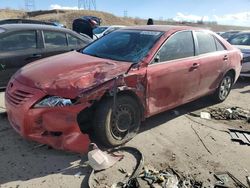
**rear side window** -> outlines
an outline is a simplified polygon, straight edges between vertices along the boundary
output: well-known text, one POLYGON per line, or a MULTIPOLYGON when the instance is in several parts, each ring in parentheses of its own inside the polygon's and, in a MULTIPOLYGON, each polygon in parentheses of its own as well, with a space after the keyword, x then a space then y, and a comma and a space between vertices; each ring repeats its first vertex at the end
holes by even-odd
POLYGON ((191 31, 185 31, 183 32, 179 32, 170 37, 167 41, 162 47, 159 52, 160 62, 162 62, 177 59, 184 58, 192 56, 194 56, 194 45, 193 36, 191 31))
POLYGON ((49 31, 43 31, 45 43, 45 47, 47 48, 51 48, 67 46, 67 43, 66 34, 64 33, 49 31))
POLYGON ((226 50, 226 49, 215 37, 215 40, 217 51, 221 51, 226 50))
POLYGON ((0 39, 0 51, 4 52, 5 51, 10 51, 23 50, 28 49, 37 48, 37 44, 36 31, 21 31, 19 32, 15 32, 1 38, 0 39))
POLYGON ((75 36, 74 38, 73 36, 68 34, 67 37, 68 35, 68 45, 71 46, 77 46, 78 44, 78 40, 75 36))
POLYGON ((215 41, 213 36, 207 33, 203 32, 196 32, 196 34, 198 42, 199 50, 199 54, 203 54, 212 52, 217 51, 215 41))
POLYGON ((76 37, 73 36, 69 34, 67 34, 68 38, 68 45, 71 47, 75 47, 81 45, 79 46, 83 45, 86 45, 86 42, 81 40, 76 37))

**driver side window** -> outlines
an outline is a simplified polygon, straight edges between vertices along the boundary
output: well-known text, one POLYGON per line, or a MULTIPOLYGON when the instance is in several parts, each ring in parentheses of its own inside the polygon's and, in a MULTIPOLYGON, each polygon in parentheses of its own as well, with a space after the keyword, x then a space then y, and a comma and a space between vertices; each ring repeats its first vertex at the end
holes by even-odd
POLYGON ((158 53, 157 58, 158 58, 158 62, 163 62, 178 59, 183 58, 190 57, 195 55, 194 44, 193 36, 191 31, 185 31, 183 32, 178 32, 172 35, 166 42, 162 47, 158 53))

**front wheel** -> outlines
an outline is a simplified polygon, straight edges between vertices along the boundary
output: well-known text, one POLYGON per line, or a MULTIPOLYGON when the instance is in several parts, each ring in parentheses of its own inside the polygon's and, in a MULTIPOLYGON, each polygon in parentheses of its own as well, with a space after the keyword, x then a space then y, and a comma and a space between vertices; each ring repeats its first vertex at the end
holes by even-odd
POLYGON ((225 75, 216 91, 215 90, 214 96, 213 96, 217 103, 218 102, 223 102, 228 96, 231 90, 233 83, 233 76, 230 74, 226 74, 228 75, 225 75))
POLYGON ((115 108, 113 98, 105 99, 99 103, 95 113, 94 126, 94 131, 95 135, 100 142, 108 147, 113 146, 117 146, 125 143, 131 139, 136 135, 138 131, 140 126, 141 120, 140 108, 136 100, 129 96, 119 96, 118 95, 115 108))

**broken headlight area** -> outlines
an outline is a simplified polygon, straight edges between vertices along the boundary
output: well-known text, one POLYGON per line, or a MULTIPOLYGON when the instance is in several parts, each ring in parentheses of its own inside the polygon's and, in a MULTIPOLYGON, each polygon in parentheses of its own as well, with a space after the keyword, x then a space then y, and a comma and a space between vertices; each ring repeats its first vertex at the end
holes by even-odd
POLYGON ((67 99, 57 96, 47 96, 36 104, 35 103, 34 108, 52 107, 59 107, 70 106, 74 104, 73 100, 69 99, 67 99))

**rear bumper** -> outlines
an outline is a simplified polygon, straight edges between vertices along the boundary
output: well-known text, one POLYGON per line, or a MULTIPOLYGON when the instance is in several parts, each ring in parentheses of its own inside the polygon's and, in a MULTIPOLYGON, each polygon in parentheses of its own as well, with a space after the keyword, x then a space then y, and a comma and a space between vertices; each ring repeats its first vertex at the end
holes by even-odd
POLYGON ((56 149, 66 150, 79 153, 86 153, 90 142, 89 138, 87 134, 83 134, 80 129, 77 122, 77 114, 82 110, 88 107, 88 103, 87 105, 82 104, 71 106, 61 107, 39 108, 33 108, 33 105, 38 101, 42 99, 46 94, 41 91, 37 89, 29 88, 21 84, 16 81, 12 81, 7 88, 5 95, 5 102, 9 121, 11 125, 19 134, 25 138, 36 141, 40 143, 47 144, 51 146, 56 149), (16 92, 21 88, 24 94, 30 94, 29 97, 24 97, 24 99, 18 98, 19 100, 16 99, 16 92))

